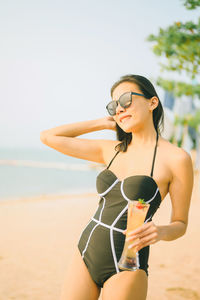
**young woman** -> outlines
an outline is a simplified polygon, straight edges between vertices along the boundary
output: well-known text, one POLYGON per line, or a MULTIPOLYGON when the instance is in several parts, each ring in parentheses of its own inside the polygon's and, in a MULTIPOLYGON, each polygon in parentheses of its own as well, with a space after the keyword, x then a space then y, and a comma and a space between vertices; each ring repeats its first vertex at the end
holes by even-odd
POLYGON ((163 109, 157 93, 149 80, 142 76, 129 74, 121 77, 111 88, 112 101, 106 106, 109 116, 98 119, 64 125, 41 132, 41 141, 48 146, 64 154, 82 159, 97 162, 108 166, 97 177, 97 191, 100 196, 99 204, 95 214, 84 229, 77 244, 61 293, 61 300, 97 300, 102 287, 102 300, 146 300, 148 280, 148 266, 149 246, 161 240, 168 241, 174 240, 185 234, 188 222, 188 215, 193 185, 193 169, 190 154, 161 137, 159 125, 163 125, 163 109), (132 246, 137 246, 140 267, 134 271, 120 270, 117 264, 121 256, 125 239, 125 233, 127 218, 127 200, 143 198, 150 206, 144 224, 128 236, 133 242, 132 246), (172 214, 169 224, 158 226, 152 221, 152 217, 169 192, 172 204, 172 214), (76 138, 83 134, 104 129, 116 130, 117 140, 89 139, 76 138))

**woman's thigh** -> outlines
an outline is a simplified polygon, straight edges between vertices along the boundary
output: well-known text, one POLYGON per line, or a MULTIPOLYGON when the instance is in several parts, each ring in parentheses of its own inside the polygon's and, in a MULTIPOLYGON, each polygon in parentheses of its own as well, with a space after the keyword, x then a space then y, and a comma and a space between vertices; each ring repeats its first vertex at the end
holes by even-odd
POLYGON ((84 262, 78 249, 76 247, 71 261, 69 266, 62 286, 60 300, 97 300, 99 296, 100 292, 100 289, 92 279, 84 262))
POLYGON ((148 279, 145 271, 143 270, 137 270, 135 271, 124 271, 116 274, 111 277, 104 283, 102 291, 102 300, 145 300, 147 295, 148 281, 148 279))

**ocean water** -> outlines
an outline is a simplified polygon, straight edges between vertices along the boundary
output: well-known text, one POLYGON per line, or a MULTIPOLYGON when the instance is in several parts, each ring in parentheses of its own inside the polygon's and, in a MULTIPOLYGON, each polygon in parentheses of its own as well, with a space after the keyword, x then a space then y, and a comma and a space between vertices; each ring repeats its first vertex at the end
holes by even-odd
POLYGON ((96 177, 98 174, 105 166, 91 162, 67 156, 53 149, 14 148, 0 148, 0 200, 9 199, 14 199, 22 197, 28 197, 52 194, 62 194, 88 192, 96 192, 96 177))

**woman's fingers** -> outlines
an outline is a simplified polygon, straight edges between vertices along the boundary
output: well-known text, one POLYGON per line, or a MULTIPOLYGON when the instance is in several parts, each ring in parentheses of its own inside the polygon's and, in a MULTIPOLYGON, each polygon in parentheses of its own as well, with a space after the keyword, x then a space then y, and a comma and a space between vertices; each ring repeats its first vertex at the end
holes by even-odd
POLYGON ((144 248, 144 245, 149 245, 150 243, 152 244, 155 239, 156 242, 156 237, 157 237, 156 233, 153 233, 149 235, 140 239, 137 239, 139 240, 133 243, 129 246, 129 249, 134 247, 137 246, 143 246, 144 248))
MULTIPOLYGON (((156 226, 152 221, 150 222, 149 222, 148 226, 144 226, 147 224, 145 224, 139 228, 137 230, 137 234, 131 234, 130 235, 127 239, 127 241, 131 241, 135 239, 137 240, 129 246, 129 249, 136 247, 137 252, 138 251, 144 247, 145 247, 156 242, 160 239, 159 236, 159 231, 158 233, 159 226, 156 226)), ((132 232, 136 233, 136 230, 132 232)))
POLYGON ((156 237, 153 237, 156 235, 152 234, 152 236, 149 240, 143 241, 143 243, 138 244, 137 248, 135 249, 138 251, 143 248, 152 244, 156 243, 158 241, 156 237))
MULTIPOLYGON (((145 230, 152 226, 151 222, 152 223, 153 223, 152 221, 147 223, 146 223, 140 226, 136 229, 128 232, 128 235, 133 235, 131 234, 135 235, 141 233, 145 230)), ((126 234, 127 233, 127 229, 123 231, 123 234, 126 234)))
MULTIPOLYGON (((127 240, 128 241, 134 240, 135 239, 140 238, 140 239, 152 233, 157 231, 157 227, 153 224, 145 224, 143 225, 139 228, 138 229, 128 233, 127 240)), ((148 223, 152 223, 154 222, 150 222, 148 223)))
POLYGON ((130 241, 138 238, 141 239, 151 234, 152 233, 156 232, 156 229, 151 227, 149 228, 146 229, 146 230, 139 234, 135 235, 133 235, 133 234, 128 237, 127 240, 128 241, 130 241))

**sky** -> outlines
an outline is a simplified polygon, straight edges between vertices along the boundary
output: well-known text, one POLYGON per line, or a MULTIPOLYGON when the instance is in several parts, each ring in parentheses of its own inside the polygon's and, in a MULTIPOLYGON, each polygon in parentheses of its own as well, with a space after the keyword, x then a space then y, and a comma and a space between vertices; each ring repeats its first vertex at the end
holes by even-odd
MULTIPOLYGON (((69 123, 97 119, 107 115, 105 106, 111 100, 110 89, 114 82, 126 74, 137 74, 145 76, 153 82, 157 76, 161 75, 159 63, 161 59, 153 54, 152 49, 153 44, 146 40, 149 34, 157 34, 160 28, 165 28, 176 21, 197 20, 200 10, 186 10, 181 0, 170 0, 166 1, 154 0, 103 0, 99 1, 89 0, 76 0, 72 1, 64 0, 23 0, 0 0, 0 148, 6 148, 27 147, 44 149, 45 145, 40 141, 40 132, 44 130, 69 123)), ((104 130, 83 135, 82 138, 115 138, 114 132, 110 130, 104 130)), ((163 97, 163 90, 157 88, 162 103, 163 97)), ((162 74, 165 78, 169 78, 169 74, 162 74)), ((170 74, 171 78, 178 75, 170 74)))

